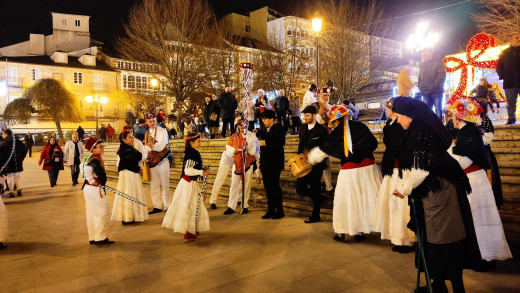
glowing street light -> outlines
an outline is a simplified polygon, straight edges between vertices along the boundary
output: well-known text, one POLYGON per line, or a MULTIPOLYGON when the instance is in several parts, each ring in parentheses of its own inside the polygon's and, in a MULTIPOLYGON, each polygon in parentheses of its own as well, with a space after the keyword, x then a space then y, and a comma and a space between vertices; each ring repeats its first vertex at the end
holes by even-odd
POLYGON ((106 97, 102 96, 98 98, 98 96, 97 94, 93 96, 87 96, 85 97, 85 101, 88 103, 94 103, 95 107, 96 126, 96 134, 98 131, 98 114, 99 104, 105 104, 109 101, 108 100, 106 97))
POLYGON ((322 27, 322 19, 318 18, 314 18, 312 21, 312 28, 316 33, 316 85, 319 87, 317 88, 321 87, 319 85, 319 32, 321 31, 322 27))
POLYGON ((154 101, 154 107, 153 111, 156 112, 156 89, 158 85, 158 79, 154 78, 153 77, 150 81, 150 83, 153 88, 153 92, 154 96, 153 95, 154 101))
POLYGON ((406 43, 407 48, 411 50, 412 53, 419 52, 426 48, 433 48, 440 38, 440 34, 432 31, 432 29, 429 29, 427 24, 421 21, 416 28, 416 32, 410 35, 409 36, 406 43))

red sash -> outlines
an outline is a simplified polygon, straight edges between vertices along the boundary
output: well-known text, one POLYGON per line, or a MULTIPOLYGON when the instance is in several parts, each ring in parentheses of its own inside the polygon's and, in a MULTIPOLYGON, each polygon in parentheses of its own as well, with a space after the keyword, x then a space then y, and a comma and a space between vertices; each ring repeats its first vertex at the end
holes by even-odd
POLYGON ((364 160, 359 163, 348 162, 344 164, 343 164, 341 169, 345 170, 349 169, 353 169, 358 168, 369 166, 375 164, 375 160, 370 158, 365 158, 364 160))
POLYGON ((191 182, 193 180, 197 180, 198 178, 198 176, 193 176, 183 175, 182 178, 183 179, 187 181, 187 182, 191 182))
POLYGON ((480 170, 484 169, 479 165, 475 164, 473 164, 468 167, 469 168, 464 169, 464 172, 467 174, 480 170))
POLYGON ((399 168, 399 163, 398 159, 395 159, 394 164, 394 168, 399 168))

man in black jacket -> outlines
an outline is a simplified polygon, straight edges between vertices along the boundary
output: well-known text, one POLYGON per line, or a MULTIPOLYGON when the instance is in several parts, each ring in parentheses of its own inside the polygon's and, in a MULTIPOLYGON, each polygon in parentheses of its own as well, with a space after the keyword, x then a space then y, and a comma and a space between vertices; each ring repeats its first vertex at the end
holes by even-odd
POLYGON ((444 64, 440 58, 434 58, 434 52, 432 48, 425 48, 421 53, 422 63, 421 61, 418 83, 418 87, 421 93, 424 102, 428 105, 431 110, 434 105, 435 107, 435 112, 441 121, 442 119, 442 97, 444 90, 444 82, 446 75, 444 64))
MULTIPOLYGON (((208 96, 206 98, 205 96, 205 101, 204 116, 204 120, 208 122, 208 126, 209 128, 209 124, 211 113, 211 109, 213 104, 213 100, 208 96)), ((213 136, 210 136, 210 138, 213 138, 213 136)))
POLYGON ((260 146, 260 170, 262 174, 264 186, 267 195, 268 205, 267 213, 261 218, 266 219, 272 218, 277 219, 284 217, 282 196, 282 192, 279 181, 281 172, 284 168, 284 155, 285 135, 281 126, 274 123, 275 113, 273 110, 265 110, 262 116, 264 127, 260 130, 258 134, 260 146))
POLYGON ((503 80, 503 88, 504 88, 508 105, 508 121, 506 124, 516 124, 516 110, 517 98, 520 93, 520 32, 517 32, 510 35, 510 47, 506 49, 500 54, 496 70, 499 76, 499 78, 503 80))
POLYGON ((289 124, 287 116, 287 112, 288 112, 290 107, 288 98, 284 96, 284 90, 280 88, 279 93, 279 97, 275 98, 274 108, 276 112, 277 116, 278 122, 282 124, 283 126, 284 131, 286 132, 289 126, 288 124, 289 124))
POLYGON ((24 139, 24 143, 26 148, 26 152, 30 153, 29 154, 29 157, 32 157, 32 148, 34 144, 34 140, 33 140, 30 132, 29 132, 25 135, 24 139))
MULTIPOLYGON (((312 214, 309 218, 305 220, 305 223, 312 223, 321 221, 320 214, 320 210, 322 201, 321 190, 321 178, 324 170, 327 166, 325 159, 320 163, 314 165, 311 172, 305 176, 297 179, 296 184, 296 189, 298 194, 311 197, 313 204, 313 209, 312 214)), ((299 137, 298 154, 306 153, 313 148, 322 146, 328 136, 328 131, 326 127, 316 122, 317 110, 315 106, 309 105, 302 112, 304 115, 304 123, 300 128, 299 137)))
POLYGON ((225 138, 227 126, 229 125, 230 131, 230 136, 235 132, 234 123, 235 115, 235 111, 238 107, 238 103, 235 97, 231 92, 231 87, 226 85, 225 92, 219 98, 217 103, 220 108, 220 112, 222 119, 223 124, 222 129, 222 138, 225 138))

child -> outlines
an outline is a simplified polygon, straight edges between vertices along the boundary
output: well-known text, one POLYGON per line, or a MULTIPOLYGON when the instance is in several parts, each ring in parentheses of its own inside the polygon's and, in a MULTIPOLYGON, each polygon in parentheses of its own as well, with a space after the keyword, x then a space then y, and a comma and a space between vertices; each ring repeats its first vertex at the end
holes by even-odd
POLYGON ((161 227, 171 229, 175 232, 184 233, 184 242, 188 243, 195 240, 201 232, 210 230, 209 217, 203 201, 199 199, 200 189, 197 183, 197 179, 202 176, 209 176, 209 171, 203 169, 202 160, 201 156, 198 150, 201 145, 201 136, 197 133, 190 133, 186 138, 185 154, 183 164, 181 179, 175 191, 173 199, 170 206, 167 211, 161 227), (198 216, 196 219, 197 207, 198 205, 198 216), (197 219, 197 227, 195 226, 197 219))
POLYGON ((98 246, 109 245, 115 243, 107 238, 107 234, 109 217, 109 209, 105 191, 103 187, 107 181, 103 160, 101 156, 104 152, 104 142, 92 136, 86 141, 85 148, 91 152, 81 166, 82 172, 85 178, 83 189, 86 205, 87 226, 89 237, 89 243, 98 246))
POLYGON ((206 128, 207 124, 203 122, 205 121, 204 120, 199 118, 197 128, 197 132, 202 136, 203 136, 206 130, 206 128))

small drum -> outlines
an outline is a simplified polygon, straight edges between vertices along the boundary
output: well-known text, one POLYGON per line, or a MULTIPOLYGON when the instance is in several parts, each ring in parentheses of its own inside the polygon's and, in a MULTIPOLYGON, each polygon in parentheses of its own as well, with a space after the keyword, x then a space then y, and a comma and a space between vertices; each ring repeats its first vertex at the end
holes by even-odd
POLYGON ((288 166, 290 167, 291 171, 296 178, 300 178, 308 174, 312 171, 312 166, 309 162, 307 156, 304 154, 298 154, 294 156, 288 161, 288 166))

